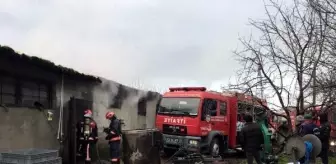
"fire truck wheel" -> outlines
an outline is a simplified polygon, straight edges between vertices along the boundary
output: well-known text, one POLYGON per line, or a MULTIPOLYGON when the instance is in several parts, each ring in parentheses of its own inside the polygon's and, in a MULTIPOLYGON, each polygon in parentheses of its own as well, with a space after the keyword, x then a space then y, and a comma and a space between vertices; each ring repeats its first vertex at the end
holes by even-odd
POLYGON ((218 157, 220 154, 220 146, 217 138, 213 138, 210 145, 210 155, 214 157, 218 157))

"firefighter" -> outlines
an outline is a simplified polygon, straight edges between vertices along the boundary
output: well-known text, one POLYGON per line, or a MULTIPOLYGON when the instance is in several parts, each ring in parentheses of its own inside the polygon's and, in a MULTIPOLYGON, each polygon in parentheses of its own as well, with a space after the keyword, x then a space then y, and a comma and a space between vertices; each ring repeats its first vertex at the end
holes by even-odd
POLYGON ((84 159, 86 163, 90 163, 91 161, 91 156, 94 145, 97 143, 98 139, 98 130, 96 122, 92 119, 92 111, 89 109, 88 109, 84 111, 84 115, 83 119, 78 122, 77 125, 76 129, 77 133, 76 135, 77 137, 77 156, 84 157, 84 159))
POLYGON ((111 164, 120 164, 120 152, 121 130, 121 126, 120 121, 119 121, 114 113, 115 112, 107 112, 105 116, 106 118, 106 119, 110 120, 110 124, 108 129, 109 130, 104 132, 107 133, 106 140, 110 141, 109 142, 110 152, 111 160, 111 164))
POLYGON ((327 113, 323 113, 319 115, 320 125, 319 129, 320 135, 318 136, 321 141, 322 145, 322 149, 319 155, 319 156, 321 159, 323 164, 328 164, 328 159, 329 143, 331 128, 331 126, 329 122, 328 121, 328 117, 327 113))

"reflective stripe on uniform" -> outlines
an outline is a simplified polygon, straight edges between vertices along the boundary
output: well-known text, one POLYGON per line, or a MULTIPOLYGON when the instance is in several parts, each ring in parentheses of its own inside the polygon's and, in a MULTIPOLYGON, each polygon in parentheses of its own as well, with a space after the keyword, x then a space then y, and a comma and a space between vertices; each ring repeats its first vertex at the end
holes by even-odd
POLYGON ((117 141, 121 140, 121 137, 119 136, 115 137, 114 137, 109 140, 111 141, 117 141))

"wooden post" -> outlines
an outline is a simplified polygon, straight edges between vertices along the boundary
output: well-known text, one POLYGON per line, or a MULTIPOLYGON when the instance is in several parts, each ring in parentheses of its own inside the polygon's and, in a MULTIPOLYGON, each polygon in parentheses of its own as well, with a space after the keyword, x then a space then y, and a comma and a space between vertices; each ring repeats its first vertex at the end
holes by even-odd
POLYGON ((147 129, 145 130, 133 130, 123 131, 123 140, 122 144, 123 150, 123 160, 124 164, 161 164, 160 155, 160 151, 159 146, 161 143, 162 139, 162 135, 158 130, 152 129, 147 129))

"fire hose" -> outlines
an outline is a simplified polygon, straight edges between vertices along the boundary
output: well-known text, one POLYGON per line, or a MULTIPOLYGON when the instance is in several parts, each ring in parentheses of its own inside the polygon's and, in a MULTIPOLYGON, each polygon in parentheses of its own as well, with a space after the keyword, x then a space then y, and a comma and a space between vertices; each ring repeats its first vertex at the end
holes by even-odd
POLYGON ((201 160, 197 162, 201 162, 204 163, 205 161, 205 160, 202 155, 203 154, 197 153, 192 153, 188 151, 186 147, 182 147, 172 155, 168 160, 164 162, 164 164, 168 164, 170 162, 174 160, 176 160, 176 158, 177 156, 182 154, 183 152, 184 158, 188 160, 188 164, 195 163, 194 159, 198 158, 201 160))

